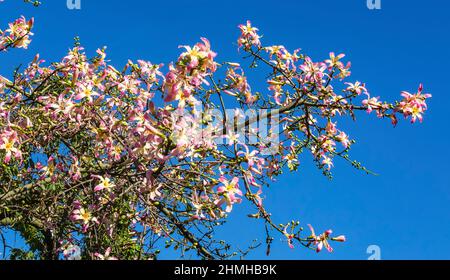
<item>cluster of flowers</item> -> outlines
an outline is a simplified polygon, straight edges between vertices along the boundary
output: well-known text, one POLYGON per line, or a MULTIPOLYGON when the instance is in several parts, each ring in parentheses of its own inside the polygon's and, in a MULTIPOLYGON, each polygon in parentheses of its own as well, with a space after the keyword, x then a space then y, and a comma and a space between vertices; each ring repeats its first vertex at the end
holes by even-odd
POLYGON ((5 50, 10 47, 17 48, 22 48, 27 49, 27 48, 31 41, 30 36, 34 35, 31 31, 34 23, 34 19, 27 20, 22 16, 13 22, 9 24, 9 28, 4 31, 0 30, 0 51, 5 50))
POLYGON ((217 54, 210 50, 210 43, 206 38, 202 38, 202 43, 199 43, 192 47, 188 46, 182 46, 186 51, 181 54, 175 66, 171 65, 169 67, 169 72, 166 76, 164 87, 166 91, 165 101, 170 102, 176 100, 180 101, 180 104, 184 104, 186 101, 192 103, 193 96, 192 95, 195 89, 197 89, 203 84, 209 85, 209 82, 205 78, 216 71, 218 65, 213 61, 217 54))
POLYGON ((404 115, 405 118, 411 117, 411 122, 414 123, 418 119, 421 123, 423 120, 423 115, 427 108, 426 99, 433 96, 430 94, 423 93, 423 85, 421 84, 418 89, 418 91, 415 95, 405 91, 400 94, 405 98, 397 105, 397 110, 404 115))
POLYGON ((242 24, 238 26, 241 31, 241 35, 238 40, 238 46, 241 47, 243 46, 245 50, 251 49, 252 46, 260 47, 261 45, 260 38, 262 37, 258 35, 258 28, 256 28, 252 26, 250 21, 247 21, 246 25, 242 24))

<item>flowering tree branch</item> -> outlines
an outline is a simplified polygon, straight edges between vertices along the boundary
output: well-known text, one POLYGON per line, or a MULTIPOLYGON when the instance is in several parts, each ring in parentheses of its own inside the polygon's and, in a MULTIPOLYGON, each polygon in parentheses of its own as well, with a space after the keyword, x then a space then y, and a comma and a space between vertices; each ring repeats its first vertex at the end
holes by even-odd
MULTIPOLYGON (((229 213, 245 199, 258 211, 248 217, 261 220, 266 228, 268 254, 273 240, 272 230, 284 237, 291 248, 298 244, 319 252, 324 248, 332 252, 331 242, 345 242, 344 235, 333 236, 330 229, 318 235, 309 224, 309 233, 296 221, 280 224, 275 223, 264 205, 266 186, 284 172, 297 170, 300 165, 299 156, 306 151, 311 152, 318 168, 330 178, 334 158, 342 157, 358 169, 370 172, 358 162, 350 159, 349 152, 355 142, 336 125, 340 116, 351 116, 354 120, 358 111, 375 112, 378 118, 388 118, 395 126, 399 113, 413 122, 422 120, 429 94, 424 94, 422 85, 415 94, 403 92, 401 101, 388 103, 371 96, 364 83, 342 81, 350 76, 350 63, 341 62, 344 56, 331 53, 329 59, 317 63, 299 49, 291 52, 281 45, 263 46, 257 29, 248 22, 240 27, 239 48, 245 53, 243 63, 217 61, 209 41, 204 38, 193 46, 182 46, 183 50, 177 60, 166 67, 141 60, 128 62, 120 72, 106 60, 106 49, 100 49, 90 59, 78 42, 61 61, 46 66, 38 54, 26 68, 9 78, 0 75, 0 226, 20 232, 31 249, 16 257, 50 259, 155 259, 162 248, 175 248, 183 257, 190 252, 203 259, 223 259, 235 256, 240 253, 225 241, 214 239, 215 228, 225 222, 229 213), (243 70, 250 71, 267 70, 267 93, 254 93, 243 70), (234 104, 235 108, 227 110, 227 104, 234 104)), ((22 17, 0 33, 0 49, 25 48, 29 45, 33 22, 22 17)))

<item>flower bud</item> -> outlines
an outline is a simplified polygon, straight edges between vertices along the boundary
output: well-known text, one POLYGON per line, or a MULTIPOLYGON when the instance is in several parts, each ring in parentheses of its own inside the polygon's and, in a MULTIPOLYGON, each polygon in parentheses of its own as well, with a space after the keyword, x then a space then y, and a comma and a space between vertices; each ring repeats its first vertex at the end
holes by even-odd
POLYGON ((341 235, 339 236, 331 239, 334 241, 340 242, 344 242, 346 241, 346 237, 343 235, 341 235))

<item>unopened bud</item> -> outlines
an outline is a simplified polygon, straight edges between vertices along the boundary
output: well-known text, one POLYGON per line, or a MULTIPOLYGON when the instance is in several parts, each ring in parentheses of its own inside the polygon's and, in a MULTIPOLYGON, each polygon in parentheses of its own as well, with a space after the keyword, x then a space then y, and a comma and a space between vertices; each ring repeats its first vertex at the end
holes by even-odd
POLYGON ((344 242, 346 241, 346 237, 343 235, 341 235, 339 236, 331 239, 334 241, 340 242, 344 242))

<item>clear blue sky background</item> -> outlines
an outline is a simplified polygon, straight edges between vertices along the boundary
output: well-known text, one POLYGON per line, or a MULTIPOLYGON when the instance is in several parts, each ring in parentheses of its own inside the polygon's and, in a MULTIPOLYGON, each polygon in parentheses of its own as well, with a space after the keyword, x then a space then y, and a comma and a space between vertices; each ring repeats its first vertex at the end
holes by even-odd
MULTIPOLYGON (((262 31, 264 44, 282 44, 291 49, 300 48, 317 60, 324 59, 330 51, 344 52, 353 64, 353 79, 366 81, 371 94, 388 101, 398 99, 401 90, 415 91, 419 83, 423 82, 427 91, 433 94, 424 124, 411 125, 404 120, 394 129, 387 120, 382 121, 362 113, 357 123, 343 121, 339 122, 359 143, 353 147, 352 155, 381 176, 374 177, 361 174, 342 161, 336 163, 333 181, 326 180, 305 156, 299 173, 284 175, 268 190, 266 204, 274 214, 274 219, 284 223, 292 218, 299 219, 305 224, 312 223, 319 231, 331 228, 337 233, 347 235, 348 243, 336 245, 334 254, 323 253, 319 254, 299 248, 293 251, 276 235, 271 257, 277 259, 367 259, 366 248, 373 244, 380 246, 383 259, 450 259, 450 237, 449 124, 449 92, 448 87, 450 58, 449 52, 449 1, 398 0, 394 1, 382 0, 382 10, 368 10, 365 0, 339 1, 327 0, 263 1, 146 1, 82 0, 82 9, 78 11, 67 10, 65 0, 43 0, 44 6, 36 9, 17 0, 8 0, 0 6, 2 25, 20 15, 34 16, 36 20, 34 41, 28 51, 16 50, 0 56, 1 74, 8 75, 19 62, 28 63, 37 52, 48 61, 59 60, 73 43, 73 36, 80 35, 82 43, 91 54, 99 47, 108 46, 108 57, 117 68, 123 66, 129 58, 166 63, 177 58, 179 44, 193 44, 202 36, 209 38, 220 59, 237 60, 239 56, 236 50, 237 25, 249 19, 262 31)), ((255 238, 264 239, 263 224, 245 218, 248 209, 244 204, 233 213, 228 224, 220 230, 220 236, 242 247, 255 238)), ((259 248, 248 256, 253 259, 265 259, 265 248, 259 248)), ((165 259, 175 257, 170 251, 162 254, 165 259)))

